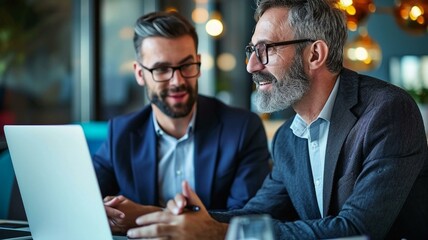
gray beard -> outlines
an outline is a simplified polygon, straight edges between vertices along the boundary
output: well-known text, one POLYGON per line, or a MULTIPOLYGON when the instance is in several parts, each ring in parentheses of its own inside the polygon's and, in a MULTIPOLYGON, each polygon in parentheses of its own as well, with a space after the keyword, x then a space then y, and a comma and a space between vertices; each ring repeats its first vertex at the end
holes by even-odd
POLYGON ((253 101, 259 112, 270 113, 286 109, 301 99, 308 90, 310 85, 307 75, 304 72, 301 57, 296 57, 292 64, 291 63, 290 71, 283 76, 279 81, 272 75, 268 73, 253 73, 253 80, 257 86, 253 101), (263 81, 270 81, 272 85, 270 91, 265 91, 259 90, 259 82, 263 81))

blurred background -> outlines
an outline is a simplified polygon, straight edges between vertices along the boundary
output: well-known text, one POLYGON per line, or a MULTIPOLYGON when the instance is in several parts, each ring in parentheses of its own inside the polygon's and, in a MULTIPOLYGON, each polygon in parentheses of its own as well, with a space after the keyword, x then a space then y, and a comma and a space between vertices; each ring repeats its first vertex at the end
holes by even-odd
MULTIPOLYGON (((141 15, 156 10, 170 10, 179 11, 194 22, 200 38, 199 51, 202 55, 203 71, 199 83, 201 93, 216 97, 229 104, 252 110, 250 98, 253 88, 250 75, 246 72, 244 48, 249 41, 255 24, 253 17, 255 2, 250 0, 62 0, 0 0, 0 124, 54 124, 96 121, 106 121, 113 116, 138 109, 147 103, 143 89, 136 84, 132 70, 134 55, 132 41, 134 21, 141 15)), ((349 18, 349 39, 345 50, 346 66, 366 74, 386 80, 405 88, 421 102, 428 102, 426 95, 428 83, 428 37, 427 31, 428 9, 426 0, 395 1, 391 0, 340 0, 338 6, 345 10, 349 18)), ((263 119, 284 119, 290 114, 289 110, 271 115, 263 115, 263 119)))

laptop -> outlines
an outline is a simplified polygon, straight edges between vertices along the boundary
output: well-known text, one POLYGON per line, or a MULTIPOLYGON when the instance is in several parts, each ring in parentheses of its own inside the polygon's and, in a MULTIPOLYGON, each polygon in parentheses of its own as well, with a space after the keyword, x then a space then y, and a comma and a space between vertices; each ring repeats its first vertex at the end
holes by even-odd
POLYGON ((128 239, 124 236, 113 236, 110 230, 102 199, 85 136, 81 125, 5 125, 4 130, 13 166, 25 209, 32 238, 36 240, 41 239, 45 240, 54 239, 68 239, 72 240, 79 239, 103 240, 108 239, 128 239))

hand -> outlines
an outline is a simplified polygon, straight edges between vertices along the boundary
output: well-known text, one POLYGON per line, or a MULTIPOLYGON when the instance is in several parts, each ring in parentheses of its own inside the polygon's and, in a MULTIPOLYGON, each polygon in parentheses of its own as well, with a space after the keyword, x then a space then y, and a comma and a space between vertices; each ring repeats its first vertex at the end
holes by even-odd
POLYGON ((135 222, 141 227, 128 230, 127 234, 129 238, 136 238, 181 239, 191 240, 194 239, 224 239, 227 231, 227 224, 220 223, 214 220, 209 214, 196 194, 190 188, 187 182, 183 182, 182 186, 183 190, 183 194, 178 194, 174 199, 169 201, 166 209, 162 212, 157 212, 138 217, 135 222), (190 204, 199 206, 200 210, 196 212, 189 211, 185 209, 186 204, 190 204))
POLYGON ((135 221, 137 217, 145 214, 150 213, 157 211, 161 211, 162 209, 158 207, 152 206, 141 205, 134 202, 130 200, 123 196, 119 195, 114 197, 112 196, 108 196, 104 198, 104 204, 108 219, 111 230, 114 233, 125 233, 130 228, 138 226, 135 221))
POLYGON ((115 233, 124 232, 127 230, 123 228, 125 227, 120 224, 123 222, 126 214, 119 210, 114 208, 118 206, 125 199, 120 196, 116 197, 112 196, 108 196, 103 199, 104 203, 105 210, 107 215, 109 224, 112 232, 115 233))

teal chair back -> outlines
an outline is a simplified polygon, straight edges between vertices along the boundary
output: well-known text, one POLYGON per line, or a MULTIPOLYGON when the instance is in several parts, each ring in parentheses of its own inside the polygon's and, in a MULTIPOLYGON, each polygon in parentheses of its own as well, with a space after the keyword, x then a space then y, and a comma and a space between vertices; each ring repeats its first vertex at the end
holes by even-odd
POLYGON ((95 152, 96 152, 102 143, 107 139, 108 129, 108 123, 106 122, 81 122, 80 125, 82 126, 88 145, 89 150, 92 156, 95 152))
POLYGON ((10 201, 10 198, 14 181, 14 173, 12 164, 8 150, 5 150, 0 153, 0 219, 7 219, 8 217, 10 201))

